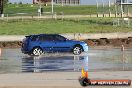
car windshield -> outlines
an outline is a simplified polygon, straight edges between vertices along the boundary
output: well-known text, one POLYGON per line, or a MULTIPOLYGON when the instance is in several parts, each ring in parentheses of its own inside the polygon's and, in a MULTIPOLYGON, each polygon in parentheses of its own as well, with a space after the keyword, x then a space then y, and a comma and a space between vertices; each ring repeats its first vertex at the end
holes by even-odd
POLYGON ((63 41, 68 40, 64 37, 59 35, 56 35, 54 38, 55 41, 63 41))

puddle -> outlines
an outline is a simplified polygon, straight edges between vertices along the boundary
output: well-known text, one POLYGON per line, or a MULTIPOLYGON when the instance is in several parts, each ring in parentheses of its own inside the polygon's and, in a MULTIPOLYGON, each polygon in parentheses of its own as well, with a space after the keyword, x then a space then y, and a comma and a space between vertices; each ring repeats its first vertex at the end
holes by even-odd
POLYGON ((90 49, 88 53, 85 53, 79 56, 75 56, 71 54, 67 53, 65 55, 65 53, 47 54, 44 55, 39 57, 33 57, 27 56, 21 53, 20 49, 6 49, 2 50, 2 55, 0 58, 0 73, 12 73, 31 72, 36 72, 55 71, 80 71, 83 66, 86 69, 84 70, 93 71, 120 71, 132 71, 132 49, 128 49, 123 52, 119 49, 115 48, 117 49, 90 49))

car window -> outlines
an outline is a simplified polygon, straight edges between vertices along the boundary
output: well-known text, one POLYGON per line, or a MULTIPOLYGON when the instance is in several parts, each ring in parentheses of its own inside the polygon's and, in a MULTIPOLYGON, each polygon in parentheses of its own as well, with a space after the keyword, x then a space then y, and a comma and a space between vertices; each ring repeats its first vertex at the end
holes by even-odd
POLYGON ((49 35, 42 35, 44 36, 40 36, 39 39, 41 41, 53 41, 54 40, 53 36, 49 35))
POLYGON ((38 38, 39 41, 44 41, 44 36, 39 36, 39 40, 38 38))
POLYGON ((66 38, 62 36, 56 35, 54 38, 55 41, 62 41, 66 40, 66 38))

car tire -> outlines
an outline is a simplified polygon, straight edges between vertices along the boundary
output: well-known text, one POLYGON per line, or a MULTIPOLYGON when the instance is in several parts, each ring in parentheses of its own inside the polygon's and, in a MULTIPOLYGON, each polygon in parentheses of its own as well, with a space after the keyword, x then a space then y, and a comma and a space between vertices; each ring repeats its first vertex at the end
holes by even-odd
POLYGON ((43 54, 43 50, 39 47, 35 47, 34 49, 33 47, 32 54, 34 56, 39 56, 43 54))
POLYGON ((82 47, 80 45, 76 45, 73 49, 73 54, 76 55, 80 55, 82 52, 82 47))

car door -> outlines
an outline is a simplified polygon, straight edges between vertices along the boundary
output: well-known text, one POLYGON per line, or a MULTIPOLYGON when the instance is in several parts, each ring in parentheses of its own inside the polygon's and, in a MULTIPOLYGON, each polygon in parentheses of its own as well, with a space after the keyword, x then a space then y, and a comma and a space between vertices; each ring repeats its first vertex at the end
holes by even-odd
POLYGON ((62 36, 58 35, 54 35, 54 40, 55 44, 53 48, 54 48, 55 51, 59 51, 64 52, 62 51, 66 52, 64 51, 70 51, 71 49, 72 43, 68 42, 66 38, 62 36))
POLYGON ((50 35, 41 35, 39 38, 39 43, 41 48, 46 52, 50 52, 54 51, 53 48, 54 44, 55 44, 53 40, 53 37, 50 35))

